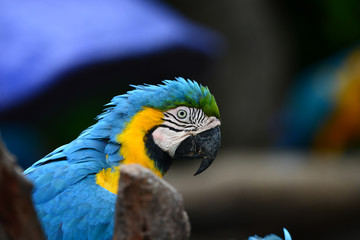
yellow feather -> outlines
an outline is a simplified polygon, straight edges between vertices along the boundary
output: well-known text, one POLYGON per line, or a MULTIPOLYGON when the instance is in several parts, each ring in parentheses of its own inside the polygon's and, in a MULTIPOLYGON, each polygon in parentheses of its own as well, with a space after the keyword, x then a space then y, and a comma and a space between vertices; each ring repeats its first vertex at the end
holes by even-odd
POLYGON ((125 128, 121 134, 117 135, 117 142, 121 144, 121 148, 120 152, 124 159, 122 162, 124 164, 139 164, 153 171, 158 176, 162 177, 162 175, 159 171, 155 166, 153 160, 149 158, 146 152, 144 140, 146 133, 154 127, 161 124, 163 121, 163 114, 161 111, 150 108, 144 108, 133 117, 132 120, 127 123, 125 128))
POLYGON ((97 174, 96 175, 96 183, 109 191, 115 194, 117 194, 119 178, 120 176, 120 168, 118 165, 117 167, 111 168, 103 169, 97 174))
MULTIPOLYGON (((156 167, 153 160, 147 156, 144 140, 146 133, 154 127, 161 124, 163 121, 163 114, 161 111, 150 108, 145 108, 138 112, 126 125, 122 133, 118 134, 116 138, 117 142, 121 145, 120 153, 124 158, 121 164, 139 164, 153 171, 157 176, 162 177, 161 172, 156 167)), ((120 173, 120 167, 102 169, 96 176, 96 183, 113 193, 117 194, 118 184, 120 173)))

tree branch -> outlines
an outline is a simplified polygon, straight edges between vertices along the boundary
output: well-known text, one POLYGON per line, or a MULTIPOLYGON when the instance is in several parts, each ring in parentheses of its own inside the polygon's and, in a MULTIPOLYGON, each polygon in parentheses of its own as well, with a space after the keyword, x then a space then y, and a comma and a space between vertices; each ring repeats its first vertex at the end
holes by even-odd
POLYGON ((182 196, 170 185, 163 180, 154 175, 150 170, 144 168, 139 165, 128 165, 121 167, 118 195, 116 206, 116 215, 114 236, 113 240, 183 240, 188 239, 190 232, 190 224, 186 213, 184 209, 182 196))
POLYGON ((0 140, 0 239, 4 239, 23 240, 32 239, 36 240, 40 239, 44 239, 42 231, 33 206, 31 195, 32 186, 30 182, 26 180, 22 173, 22 169, 16 164, 14 156, 8 152, 1 139, 0 140))

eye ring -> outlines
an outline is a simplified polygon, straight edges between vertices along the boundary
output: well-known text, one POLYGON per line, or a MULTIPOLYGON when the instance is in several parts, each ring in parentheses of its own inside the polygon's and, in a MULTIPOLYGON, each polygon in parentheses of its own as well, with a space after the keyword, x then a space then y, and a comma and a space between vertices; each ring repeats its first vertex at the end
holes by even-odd
POLYGON ((177 113, 177 117, 180 119, 185 119, 187 116, 187 112, 184 110, 180 109, 177 113))

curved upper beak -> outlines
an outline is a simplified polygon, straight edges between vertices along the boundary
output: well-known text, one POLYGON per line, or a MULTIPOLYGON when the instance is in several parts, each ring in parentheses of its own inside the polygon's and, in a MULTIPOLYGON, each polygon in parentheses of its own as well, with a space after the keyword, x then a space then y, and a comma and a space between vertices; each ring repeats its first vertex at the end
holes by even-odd
POLYGON ((183 141, 178 147, 175 152, 174 158, 185 159, 202 158, 202 161, 198 169, 194 175, 198 175, 209 167, 212 163, 216 157, 218 150, 220 146, 221 138, 220 127, 218 126, 200 133, 199 134, 190 136, 183 141))

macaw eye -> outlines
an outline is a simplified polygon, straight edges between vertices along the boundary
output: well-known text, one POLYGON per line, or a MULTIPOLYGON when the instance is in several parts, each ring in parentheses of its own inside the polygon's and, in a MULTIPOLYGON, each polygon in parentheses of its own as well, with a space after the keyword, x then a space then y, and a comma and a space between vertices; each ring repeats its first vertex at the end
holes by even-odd
POLYGON ((179 110, 177 113, 178 118, 183 119, 187 117, 187 112, 184 110, 179 110))

